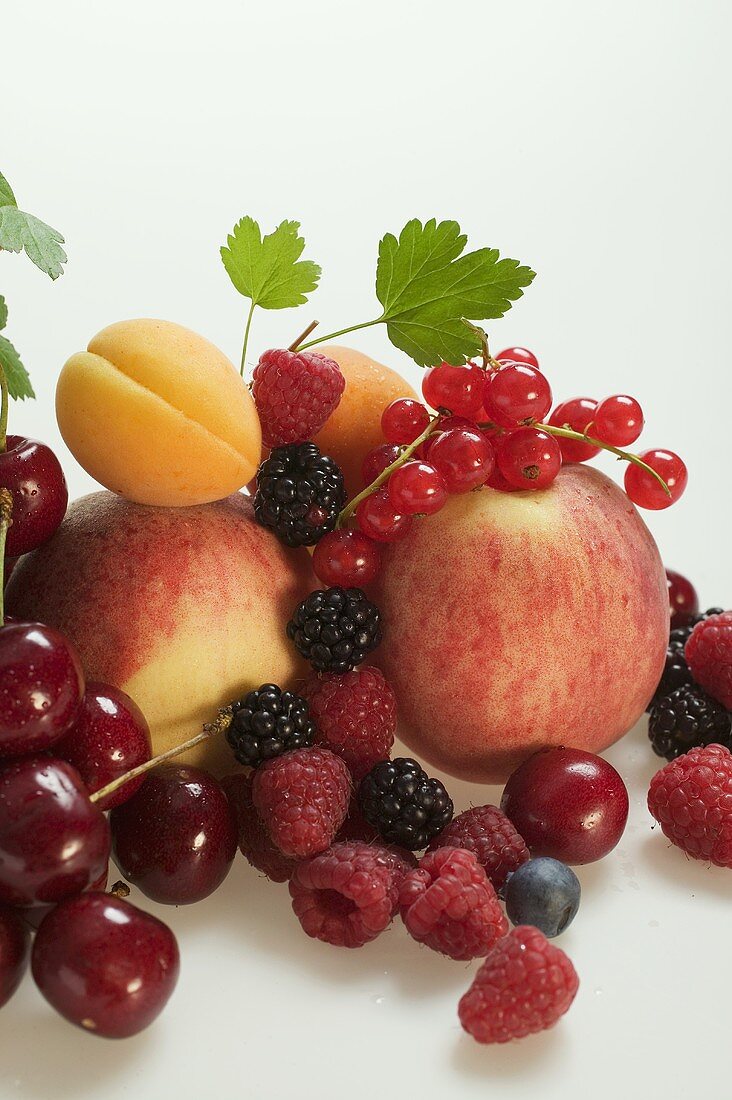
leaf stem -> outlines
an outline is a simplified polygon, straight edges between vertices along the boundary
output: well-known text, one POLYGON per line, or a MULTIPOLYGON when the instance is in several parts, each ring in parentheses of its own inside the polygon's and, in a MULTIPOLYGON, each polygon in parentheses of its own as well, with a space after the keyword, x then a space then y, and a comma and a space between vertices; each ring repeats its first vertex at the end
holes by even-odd
POLYGON ((127 783, 163 763, 198 745, 216 734, 224 732, 232 722, 232 710, 230 706, 220 709, 215 721, 204 725, 202 731, 192 738, 141 764, 90 795, 90 801, 94 803, 108 796, 127 783))
POLYGON ((5 453, 7 445, 8 403, 8 386, 5 371, 0 363, 0 390, 1 394, 0 403, 0 453, 5 453))
POLYGON ((652 475, 670 498, 671 492, 667 484, 657 472, 640 458, 632 453, 620 449, 595 438, 585 433, 581 433, 567 427, 563 427, 542 423, 537 423, 532 426, 551 434, 563 438, 584 442, 591 446, 614 453, 618 458, 637 466, 652 475))
POLYGON ((401 452, 398 458, 379 474, 375 480, 348 503, 339 515, 337 526, 342 528, 355 512, 358 505, 386 482, 394 471, 407 462, 412 455, 426 439, 436 431, 442 418, 442 414, 438 413, 431 419, 429 424, 419 436, 401 452))
POLYGON ((299 350, 304 350, 317 344, 327 342, 348 333, 373 326, 382 322, 384 318, 380 317, 373 320, 347 327, 319 337, 300 346, 299 350))
POLYGON ((0 627, 4 626, 4 587, 3 578, 5 559, 5 549, 7 533, 12 523, 13 498, 9 489, 2 487, 0 491, 0 627))
POLYGON ((253 314, 255 307, 255 303, 252 299, 247 318, 244 336, 243 347, 241 358, 240 373, 242 377, 244 376, 246 356, 250 329, 253 314))
POLYGON ((319 323, 317 320, 313 320, 299 336, 289 345, 288 350, 292 352, 296 352, 301 344, 307 337, 316 328, 319 323))

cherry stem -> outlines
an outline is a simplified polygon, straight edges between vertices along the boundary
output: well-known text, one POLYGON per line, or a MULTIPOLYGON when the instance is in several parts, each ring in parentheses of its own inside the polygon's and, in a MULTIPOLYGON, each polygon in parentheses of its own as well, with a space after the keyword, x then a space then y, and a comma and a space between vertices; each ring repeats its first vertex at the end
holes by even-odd
POLYGON ((633 454, 606 443, 587 434, 575 431, 567 426, 562 427, 543 423, 538 423, 533 426, 552 435, 583 442, 587 444, 613 453, 621 459, 639 467, 651 475, 661 486, 670 498, 671 492, 667 484, 659 474, 639 457, 633 454))
POLYGON ((130 894, 130 887, 123 881, 119 879, 107 892, 108 894, 119 899, 126 899, 130 894))
POLYGON ((313 320, 297 338, 289 345, 288 350, 294 352, 298 350, 299 346, 314 330, 318 326, 319 322, 318 320, 313 320))
POLYGON ((0 391, 1 395, 0 404, 0 453, 5 453, 7 446, 7 431, 9 398, 7 380, 5 372, 0 363, 0 391))
POLYGON ((374 481, 349 502, 341 512, 338 518, 337 527, 343 527, 355 512, 358 505, 386 482, 394 471, 406 463, 419 446, 436 431, 442 418, 442 414, 438 413, 430 421, 428 425, 420 435, 410 444, 401 453, 389 466, 380 473, 374 481))
POLYGON ((217 734, 224 732, 230 726, 233 716, 231 706, 220 709, 214 722, 205 724, 201 732, 188 740, 141 764, 131 770, 90 795, 90 801, 94 803, 110 795, 130 781, 146 773, 168 760, 173 758, 207 740, 217 734))
MULTIPOLYGON (((4 571, 6 538, 8 530, 12 523, 13 498, 11 492, 6 488, 0 488, 0 570, 4 571)), ((4 587, 3 578, 0 576, 0 627, 4 626, 4 587)))

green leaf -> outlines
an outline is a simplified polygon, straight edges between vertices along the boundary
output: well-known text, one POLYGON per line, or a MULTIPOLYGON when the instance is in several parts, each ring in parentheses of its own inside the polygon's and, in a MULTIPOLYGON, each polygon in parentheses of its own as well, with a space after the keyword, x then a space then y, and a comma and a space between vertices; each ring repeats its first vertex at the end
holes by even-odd
POLYGON ((14 194, 10 185, 1 172, 0 174, 0 207, 8 205, 15 207, 17 204, 14 194))
POLYGON ((499 257, 498 250, 486 248, 463 254, 467 239, 455 221, 437 222, 434 218, 423 224, 415 218, 405 226, 398 239, 389 233, 380 241, 376 285, 377 296, 384 309, 379 321, 386 322, 389 339, 422 366, 431 366, 443 360, 456 365, 480 351, 480 340, 463 319, 480 320, 501 318, 535 277, 535 272, 515 260, 499 257))
POLYGON ((63 273, 63 264, 68 259, 62 246, 64 237, 54 229, 32 215, 23 212, 13 205, 0 206, 0 248, 13 252, 24 250, 33 263, 54 280, 63 273))
POLYGON ((7 306, 4 297, 0 294, 0 331, 5 327, 7 323, 8 313, 7 306))
POLYGON ((299 223, 294 221, 283 221, 272 233, 262 237, 259 225, 250 217, 244 217, 238 222, 221 251, 223 263, 236 289, 255 304, 266 309, 280 309, 298 306, 307 301, 307 295, 316 288, 321 272, 320 267, 315 262, 298 260, 305 246, 304 239, 298 235, 299 223))
POLYGON ((0 365, 5 373, 10 397, 16 399, 35 398, 35 394, 27 372, 21 361, 17 351, 7 338, 0 336, 0 365))

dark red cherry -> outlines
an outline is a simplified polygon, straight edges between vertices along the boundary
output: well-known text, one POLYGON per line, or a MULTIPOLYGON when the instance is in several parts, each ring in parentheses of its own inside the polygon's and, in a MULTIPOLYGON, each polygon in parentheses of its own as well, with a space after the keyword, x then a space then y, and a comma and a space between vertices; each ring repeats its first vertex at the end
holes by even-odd
POLYGON ((47 749, 64 735, 76 719, 84 689, 84 676, 79 658, 73 646, 58 630, 38 623, 11 622, 0 629, 0 757, 18 756, 47 749))
POLYGON ((170 764, 160 767, 145 778, 143 784, 134 796, 112 812, 110 819, 113 837, 113 858, 124 877, 154 901, 177 905, 195 902, 207 897, 222 883, 230 868, 237 848, 236 822, 228 800, 220 784, 211 775, 194 767, 170 764))
POLYGON ((72 1023, 94 1034, 108 1038, 126 1038, 146 1028, 161 1012, 174 990, 179 974, 179 953, 175 936, 165 924, 126 901, 103 893, 88 893, 60 904, 43 921, 36 935, 32 955, 32 974, 41 993, 58 1012, 72 1023))
POLYGON ((7 435, 6 451, 0 453, 0 484, 11 491, 13 499, 12 525, 7 534, 6 554, 11 557, 16 557, 37 547, 53 535, 64 518, 68 501, 68 493, 64 475, 57 457, 49 447, 38 441, 15 435, 7 435))
POLYGON ((30 931, 27 925, 15 911, 8 906, 0 905, 0 1007, 4 1006, 12 996, 18 987, 27 967, 30 950, 30 931))
MULTIPOLYGON (((54 755, 69 762, 77 769, 89 791, 95 792, 151 758, 151 744, 149 726, 141 710, 133 700, 118 688, 99 682, 88 682, 78 715, 71 729, 54 747, 54 755)), ((120 805, 134 794, 142 784, 144 777, 139 776, 96 803, 105 812, 120 805)))
POLYGON ((110 852, 110 834, 107 819, 100 809, 91 802, 79 773, 69 763, 47 756, 38 756, 5 763, 0 769, 0 902, 21 907, 55 903, 81 892, 105 872, 110 852))

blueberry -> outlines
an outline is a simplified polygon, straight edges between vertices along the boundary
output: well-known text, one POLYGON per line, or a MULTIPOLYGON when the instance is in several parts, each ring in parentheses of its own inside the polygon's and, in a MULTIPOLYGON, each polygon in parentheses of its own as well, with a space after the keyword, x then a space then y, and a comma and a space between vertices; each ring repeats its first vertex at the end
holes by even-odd
POLYGON ((549 938, 557 936, 567 928, 575 916, 579 907, 581 890, 579 880, 570 867, 555 859, 548 857, 537 857, 526 862, 508 877, 505 889, 506 914, 514 925, 534 925, 549 938))

